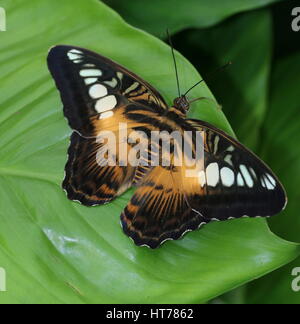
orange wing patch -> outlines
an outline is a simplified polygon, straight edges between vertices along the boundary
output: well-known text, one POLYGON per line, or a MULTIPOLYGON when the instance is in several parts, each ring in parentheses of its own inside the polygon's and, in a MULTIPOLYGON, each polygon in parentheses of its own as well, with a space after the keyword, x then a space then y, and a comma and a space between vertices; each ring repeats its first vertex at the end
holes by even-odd
POLYGON ((124 232, 133 239, 136 244, 141 246, 144 245, 154 249, 167 240, 178 239, 185 233, 196 229, 209 222, 198 212, 192 209, 189 204, 187 195, 193 194, 187 190, 191 189, 187 182, 183 182, 185 168, 172 166, 166 167, 159 166, 154 168, 149 172, 140 180, 138 188, 130 202, 124 210, 121 216, 121 220, 124 232))

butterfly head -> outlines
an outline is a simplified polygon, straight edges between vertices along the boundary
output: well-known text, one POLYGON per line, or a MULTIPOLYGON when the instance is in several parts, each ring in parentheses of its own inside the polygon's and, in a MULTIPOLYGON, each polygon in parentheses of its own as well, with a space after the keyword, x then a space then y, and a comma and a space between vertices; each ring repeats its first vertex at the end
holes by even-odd
POLYGON ((174 100, 174 107, 180 111, 184 114, 186 114, 188 111, 190 107, 190 103, 185 95, 182 95, 174 100))

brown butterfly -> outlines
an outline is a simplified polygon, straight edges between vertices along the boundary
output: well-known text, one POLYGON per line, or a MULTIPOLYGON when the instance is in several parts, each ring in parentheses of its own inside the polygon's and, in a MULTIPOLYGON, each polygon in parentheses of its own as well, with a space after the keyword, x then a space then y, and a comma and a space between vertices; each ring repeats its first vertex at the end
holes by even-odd
MULTIPOLYGON (((175 99, 172 107, 168 106, 158 91, 136 75, 125 68, 106 58, 88 50, 72 46, 56 46, 49 51, 48 66, 59 90, 64 107, 64 113, 73 131, 65 170, 66 174, 63 185, 69 199, 90 206, 106 204, 123 193, 132 186, 136 186, 137 190, 121 215, 121 223, 124 231, 137 245, 155 248, 167 240, 177 240, 187 232, 194 230, 214 220, 225 220, 246 217, 267 217, 278 213, 285 207, 287 199, 284 189, 275 175, 262 161, 240 143, 222 131, 205 122, 186 118, 190 103, 184 94, 175 99), (143 162, 134 166, 121 164, 100 166, 96 156, 103 148, 104 144, 97 139, 101 131, 108 130, 114 134, 118 142, 123 141, 118 124, 126 124, 129 131, 142 132, 149 135, 153 132, 169 132, 176 131, 183 135, 187 131, 190 135, 190 144, 193 158, 197 149, 196 132, 201 134, 202 154, 192 175, 188 175, 189 167, 186 161, 181 165, 175 165, 176 153, 172 144, 168 165, 163 165, 161 157, 159 165, 153 166, 143 162)), ((146 162, 155 149, 149 145, 145 150, 143 158, 146 162)), ((157 155, 161 153, 162 140, 156 148, 157 155)), ((121 162, 120 153, 116 149, 115 160, 121 162)), ((129 151, 134 146, 126 140, 125 144, 129 151)))

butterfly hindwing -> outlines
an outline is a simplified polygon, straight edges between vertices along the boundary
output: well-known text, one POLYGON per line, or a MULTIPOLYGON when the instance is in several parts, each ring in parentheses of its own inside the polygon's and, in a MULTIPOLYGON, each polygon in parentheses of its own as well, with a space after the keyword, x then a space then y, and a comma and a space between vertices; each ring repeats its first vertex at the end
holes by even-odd
MULTIPOLYGON (((99 141, 101 132, 111 132, 115 138, 115 144, 122 142, 119 125, 126 125, 128 132, 145 128, 153 127, 153 120, 158 120, 167 107, 159 93, 146 82, 131 72, 110 60, 86 49, 62 45, 51 48, 48 57, 48 66, 60 92, 64 108, 64 113, 71 127, 75 131, 72 136, 69 151, 69 158, 66 167, 66 177, 63 183, 63 187, 71 200, 76 200, 87 206, 106 203, 124 192, 131 184, 136 168, 129 166, 103 166, 97 157, 101 146, 99 141)), ((118 150, 115 154, 118 161, 118 150)))
POLYGON ((189 205, 183 188, 181 168, 165 168, 160 166, 155 168, 145 176, 129 203, 124 210, 121 216, 121 221, 124 232, 134 240, 135 244, 152 248, 156 248, 164 242, 171 239, 176 240, 183 236, 184 233, 194 230, 209 222, 197 212, 192 209, 189 205))
POLYGON ((65 170, 65 178, 63 182, 63 187, 66 191, 69 199, 74 201, 78 201, 84 205, 89 206, 104 204, 112 200, 117 196, 118 196, 131 186, 135 172, 135 168, 128 166, 119 167, 111 166, 99 166, 97 156, 103 145, 92 138, 90 139, 84 138, 74 131, 71 137, 71 142, 68 154, 68 161, 65 170))

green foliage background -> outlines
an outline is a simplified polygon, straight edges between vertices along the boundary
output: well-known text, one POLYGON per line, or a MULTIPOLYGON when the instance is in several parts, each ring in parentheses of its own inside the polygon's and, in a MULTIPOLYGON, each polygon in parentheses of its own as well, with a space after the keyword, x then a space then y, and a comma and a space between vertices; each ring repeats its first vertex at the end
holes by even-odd
POLYGON ((107 6, 98 0, 5 0, 0 3, 7 11, 7 31, 0 34, 0 264, 7 271, 7 292, 0 292, 0 303, 281 303, 300 303, 300 295, 291 290, 291 270, 300 264, 300 251, 299 240, 298 194, 300 149, 298 142, 300 128, 298 90, 300 82, 300 35, 291 31, 291 8, 297 6, 296 1, 249 0, 211 1, 201 0, 151 0, 106 0, 107 6), (119 225, 119 216, 131 195, 131 191, 105 207, 87 208, 67 200, 60 187, 70 132, 64 119, 58 94, 46 66, 47 51, 52 46, 60 43, 71 44, 92 49, 120 63, 140 75, 156 87, 170 103, 176 95, 174 70, 169 47, 164 41, 166 27, 172 32, 174 45, 183 55, 176 53, 182 89, 186 89, 211 71, 229 61, 233 62, 232 66, 194 90, 191 96, 209 96, 222 105, 223 111, 211 100, 194 103, 190 116, 208 121, 236 136, 265 160, 276 172, 286 187, 290 203, 285 211, 268 222, 261 219, 250 220, 246 219, 212 224, 199 231, 190 234, 180 241, 168 243, 160 249, 153 251, 135 246, 122 232, 119 225))

